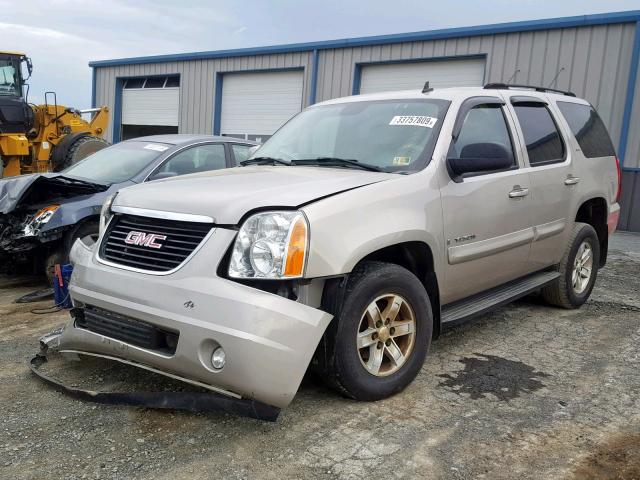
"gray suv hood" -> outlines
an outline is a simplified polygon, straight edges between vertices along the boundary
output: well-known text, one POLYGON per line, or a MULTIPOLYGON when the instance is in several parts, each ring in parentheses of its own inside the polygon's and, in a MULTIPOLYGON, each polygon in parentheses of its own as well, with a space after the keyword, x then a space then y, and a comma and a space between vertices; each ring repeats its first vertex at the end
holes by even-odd
POLYGON ((189 213, 213 217, 218 224, 237 224, 246 213, 257 208, 272 207, 297 207, 323 197, 397 177, 395 174, 372 172, 361 170, 321 167, 281 166, 256 166, 235 168, 197 174, 150 182, 121 190, 114 201, 114 206, 122 206, 181 213, 189 213))

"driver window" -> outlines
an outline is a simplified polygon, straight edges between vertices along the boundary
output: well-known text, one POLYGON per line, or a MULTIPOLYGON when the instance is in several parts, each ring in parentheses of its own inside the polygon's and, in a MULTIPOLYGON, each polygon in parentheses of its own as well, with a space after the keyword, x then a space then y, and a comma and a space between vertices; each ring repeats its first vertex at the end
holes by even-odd
POLYGON ((478 157, 478 147, 484 146, 488 157, 498 150, 507 154, 515 167, 516 163, 511 139, 505 117, 501 106, 494 104, 482 104, 474 107, 468 112, 458 137, 451 145, 448 157, 453 158, 478 157))
POLYGON ((179 153, 174 156, 162 165, 157 173, 175 173, 176 176, 207 171, 221 169, 226 167, 225 150, 223 144, 209 144, 207 145, 202 145, 190 148, 179 153))

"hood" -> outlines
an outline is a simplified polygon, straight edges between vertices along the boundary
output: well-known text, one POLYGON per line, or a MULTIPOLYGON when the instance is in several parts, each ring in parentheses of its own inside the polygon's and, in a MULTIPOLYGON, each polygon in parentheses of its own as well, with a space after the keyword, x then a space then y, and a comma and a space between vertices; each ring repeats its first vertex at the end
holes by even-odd
POLYGON ((0 214, 6 214, 21 206, 36 205, 51 200, 89 194, 103 191, 108 189, 108 185, 102 185, 68 177, 59 174, 51 173, 49 174, 32 174, 0 179, 0 214))
POLYGON ((322 167, 281 166, 257 166, 234 168, 150 182, 121 190, 115 200, 114 205, 133 207, 179 213, 187 213, 212 216, 218 224, 236 224, 248 212, 257 208, 272 207, 296 207, 329 195, 398 177, 394 174, 374 172, 360 170, 322 167))

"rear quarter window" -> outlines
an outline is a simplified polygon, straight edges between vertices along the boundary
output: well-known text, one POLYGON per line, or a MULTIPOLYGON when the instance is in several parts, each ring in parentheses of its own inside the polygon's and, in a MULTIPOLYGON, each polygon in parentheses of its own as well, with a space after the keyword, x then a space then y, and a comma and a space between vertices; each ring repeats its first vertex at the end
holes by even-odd
POLYGON ((588 158, 593 158, 609 156, 615 156, 615 150, 611 141, 610 137, 604 124, 594 108, 588 105, 566 102, 557 102, 558 107, 567 122, 583 153, 588 158))

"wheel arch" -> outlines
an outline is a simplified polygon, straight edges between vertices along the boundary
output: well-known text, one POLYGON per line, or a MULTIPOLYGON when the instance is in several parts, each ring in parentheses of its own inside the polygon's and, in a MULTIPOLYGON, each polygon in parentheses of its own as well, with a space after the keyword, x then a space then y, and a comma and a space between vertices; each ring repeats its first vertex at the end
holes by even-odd
MULTIPOLYGON (((434 324, 433 335, 435 339, 440 333, 440 298, 438 278, 436 272, 434 253, 430 245, 423 241, 411 240, 387 245, 370 252, 355 262, 352 270, 362 263, 368 261, 377 261, 395 264, 407 269, 419 279, 428 293, 432 308, 434 324)), ((325 286, 324 298, 333 295, 338 295, 348 277, 347 273, 344 277, 328 280, 325 286)))
POLYGON ((607 224, 608 210, 606 198, 598 196, 587 199, 582 202, 576 212, 575 221, 591 225, 597 233, 600 247, 600 256, 599 267, 602 268, 606 263, 608 247, 608 228, 607 224))

